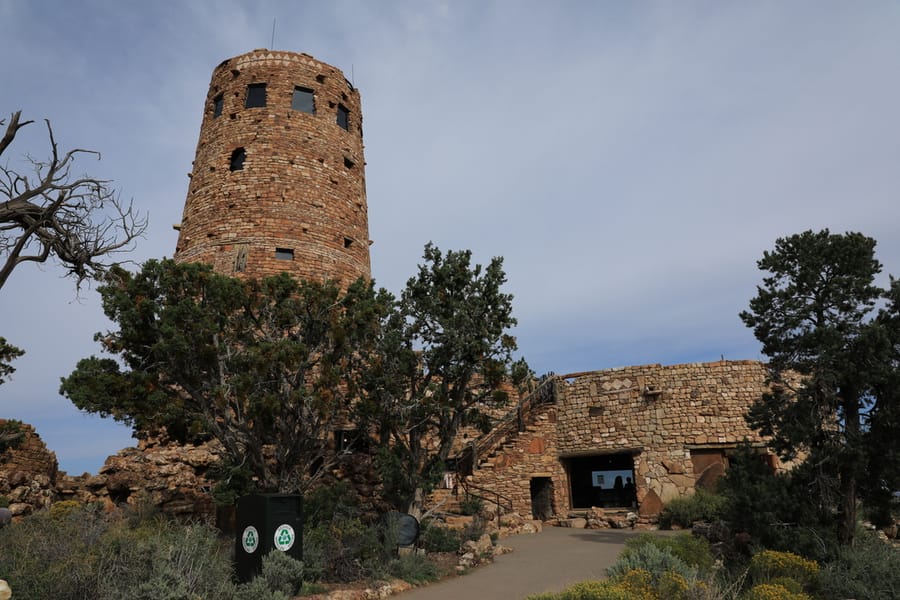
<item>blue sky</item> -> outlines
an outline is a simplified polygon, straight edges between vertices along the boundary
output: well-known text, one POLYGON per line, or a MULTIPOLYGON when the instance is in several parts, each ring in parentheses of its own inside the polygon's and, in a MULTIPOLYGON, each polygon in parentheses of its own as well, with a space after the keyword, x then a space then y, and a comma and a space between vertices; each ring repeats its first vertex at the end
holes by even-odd
MULTIPOLYGON (((211 71, 223 59, 270 45, 275 21, 275 48, 310 54, 345 71, 362 93, 373 274, 379 284, 397 293, 414 272, 426 241, 445 249, 471 248, 480 262, 503 255, 517 315, 520 350, 536 371, 563 373, 638 364, 761 358, 758 345, 738 318, 762 277, 754 265, 776 238, 805 230, 860 231, 875 238, 886 273, 900 273, 900 5, 896 2, 714 2, 348 1, 318 2, 0 0, 0 115, 21 109, 27 119, 50 119, 60 147, 97 149, 103 160, 80 160, 78 170, 109 179, 150 218, 150 228, 129 259, 172 256, 181 214, 211 71)), ((97 472, 106 456, 133 442, 126 427, 78 412, 56 389, 78 359, 100 351, 91 336, 108 328, 93 288, 77 292, 53 265, 20 267, 0 294, 0 334, 27 350, 12 381, 0 387, 0 416, 32 422, 69 473, 97 472)), ((46 156, 46 133, 39 123, 26 128, 4 159, 15 167, 25 153, 46 156)))

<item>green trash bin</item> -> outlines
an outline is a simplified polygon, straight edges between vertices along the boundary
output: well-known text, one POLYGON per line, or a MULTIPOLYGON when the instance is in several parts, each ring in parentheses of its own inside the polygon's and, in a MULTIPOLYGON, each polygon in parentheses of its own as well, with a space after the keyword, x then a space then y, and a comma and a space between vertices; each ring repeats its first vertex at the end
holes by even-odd
POLYGON ((262 557, 272 551, 281 551, 298 560, 302 560, 302 527, 303 523, 302 496, 290 494, 255 494, 238 498, 236 510, 236 527, 235 552, 236 574, 239 582, 248 582, 261 572, 262 557))

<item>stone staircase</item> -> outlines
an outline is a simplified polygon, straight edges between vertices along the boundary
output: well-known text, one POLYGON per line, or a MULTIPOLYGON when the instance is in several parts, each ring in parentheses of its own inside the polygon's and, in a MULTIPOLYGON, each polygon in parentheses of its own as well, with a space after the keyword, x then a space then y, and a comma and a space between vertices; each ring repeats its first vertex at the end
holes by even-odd
POLYGON ((457 460, 460 476, 470 475, 477 469, 493 468, 492 459, 511 447, 520 433, 535 430, 531 423, 534 416, 542 406, 555 403, 557 397, 556 388, 558 379, 554 374, 547 377, 530 393, 497 422, 489 432, 471 443, 459 454, 457 460))

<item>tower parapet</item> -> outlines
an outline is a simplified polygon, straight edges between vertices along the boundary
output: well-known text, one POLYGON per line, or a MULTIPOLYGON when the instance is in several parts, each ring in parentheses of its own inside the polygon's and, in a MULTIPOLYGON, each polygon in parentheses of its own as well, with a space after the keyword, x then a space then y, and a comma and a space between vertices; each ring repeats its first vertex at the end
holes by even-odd
POLYGON ((229 275, 261 277, 284 272, 313 281, 334 280, 344 287, 359 277, 370 278, 370 263, 360 94, 339 70, 308 55, 260 49, 224 61, 213 70, 175 254, 176 261, 211 263, 217 272, 229 275))

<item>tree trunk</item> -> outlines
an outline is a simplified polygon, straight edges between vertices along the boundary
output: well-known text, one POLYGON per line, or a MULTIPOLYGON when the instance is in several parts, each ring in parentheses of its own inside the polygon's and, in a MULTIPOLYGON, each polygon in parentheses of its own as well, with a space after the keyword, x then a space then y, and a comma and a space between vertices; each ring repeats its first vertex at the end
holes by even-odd
POLYGON ((409 504, 406 512, 420 521, 424 513, 425 497, 423 487, 417 487, 409 504))
POLYGON ((843 400, 844 418, 845 449, 839 467, 841 502, 839 511, 838 535, 840 544, 844 546, 852 545, 856 529, 857 511, 857 470, 858 452, 860 440, 860 424, 859 405, 854 394, 850 394, 848 389, 848 396, 853 396, 843 400))

